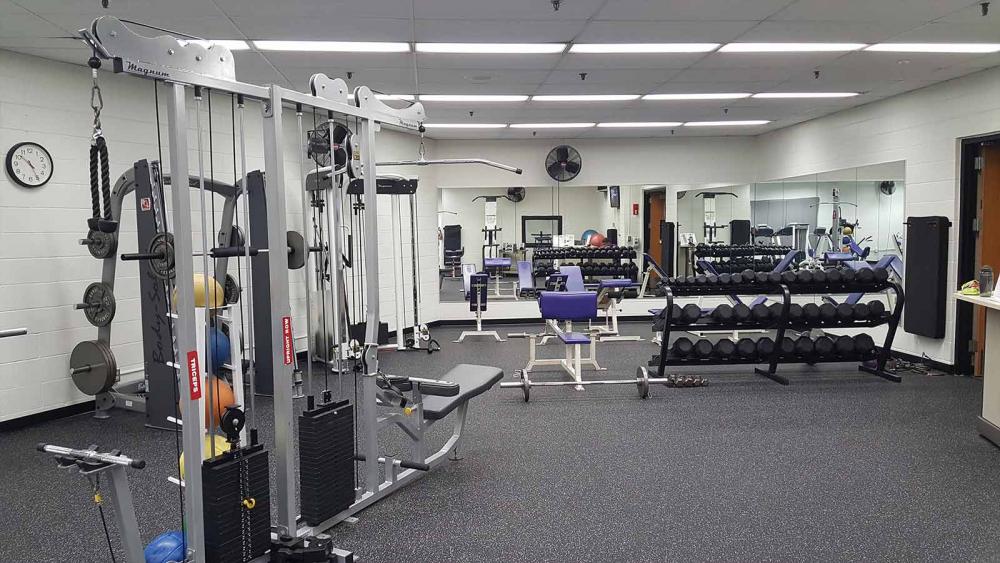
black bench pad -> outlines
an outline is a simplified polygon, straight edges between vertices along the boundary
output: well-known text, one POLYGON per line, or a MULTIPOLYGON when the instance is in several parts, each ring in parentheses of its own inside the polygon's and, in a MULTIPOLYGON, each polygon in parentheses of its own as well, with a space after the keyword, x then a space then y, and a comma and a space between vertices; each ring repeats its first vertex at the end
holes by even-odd
POLYGON ((439 380, 455 383, 460 386, 460 393, 453 397, 429 396, 423 397, 423 410, 424 418, 428 420, 438 420, 445 417, 456 408, 473 397, 481 394, 490 389, 503 378, 503 372, 500 368, 480 365, 458 364, 439 380))

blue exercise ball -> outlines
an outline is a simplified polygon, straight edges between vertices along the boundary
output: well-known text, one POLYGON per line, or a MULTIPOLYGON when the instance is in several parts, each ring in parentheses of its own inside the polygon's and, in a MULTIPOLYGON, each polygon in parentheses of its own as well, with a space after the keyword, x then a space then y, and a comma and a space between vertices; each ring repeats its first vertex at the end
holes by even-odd
POLYGON ((154 538, 146 547, 144 551, 145 563, 158 563, 183 562, 186 557, 186 550, 184 534, 180 531, 168 531, 154 538))
POLYGON ((231 358, 231 345, 228 336, 218 327, 212 327, 209 336, 209 348, 211 352, 211 360, 212 372, 216 374, 220 373, 222 366, 230 362, 231 358))
POLYGON ((594 235, 598 233, 598 231, 592 229, 588 229, 583 232, 581 239, 581 243, 585 246, 590 246, 590 238, 594 235))

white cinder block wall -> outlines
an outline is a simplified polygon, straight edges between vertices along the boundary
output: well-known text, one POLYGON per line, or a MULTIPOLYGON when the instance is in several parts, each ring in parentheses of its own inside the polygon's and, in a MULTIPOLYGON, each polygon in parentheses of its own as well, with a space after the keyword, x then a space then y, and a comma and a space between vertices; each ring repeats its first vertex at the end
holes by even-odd
MULTIPOLYGON (((86 284, 100 279, 101 265, 76 241, 84 236, 90 210, 88 154, 91 131, 90 76, 88 68, 0 51, 0 146, 5 150, 20 141, 38 141, 52 153, 55 175, 47 186, 32 190, 21 188, 0 174, 0 328, 28 327, 29 336, 0 340, 0 421, 90 400, 77 391, 67 374, 69 353, 80 340, 96 338, 96 331, 72 305, 79 301, 86 284)), ((112 177, 116 178, 137 160, 158 158, 152 81, 102 72, 100 77, 105 104, 102 120, 109 147, 112 177)), ((392 172, 419 175, 418 216, 425 320, 432 320, 437 308, 436 231, 437 200, 433 168, 394 168, 392 172)), ((112 347, 121 368, 141 365, 137 263, 119 262, 115 290, 118 306, 112 334, 112 347)), ((220 94, 213 98, 213 156, 216 179, 233 182, 233 145, 230 100, 220 94)), ((389 196, 379 197, 381 317, 395 329, 393 271, 389 196)), ((284 118, 288 229, 302 229, 297 130, 294 112, 286 111, 284 118)), ((263 169, 262 131, 260 109, 248 101, 246 113, 247 170, 263 169)), ((385 130, 379 136, 378 157, 388 159, 413 158, 417 153, 417 137, 385 130)), ((305 348, 304 291, 306 270, 290 271, 290 293, 298 348, 305 348)), ((136 251, 134 200, 131 194, 125 201, 118 253, 136 251)), ((201 248, 198 192, 192 190, 194 247, 201 248)), ((189 109, 190 168, 196 172, 194 109, 189 109)), ((403 202, 404 243, 410 240, 408 202, 403 202)), ((411 293, 412 271, 407 253, 404 265, 407 295, 411 293)), ((161 120, 166 116, 164 92, 161 86, 161 120)), ((163 137, 163 158, 168 162, 167 142, 163 137)), ((428 155, 433 155, 434 141, 427 141, 428 155)), ((407 313, 412 316, 412 305, 407 301, 407 313)))
MULTIPOLYGON (((763 135, 757 139, 758 180, 773 179, 900 160, 905 161, 905 216, 946 215, 953 223, 950 234, 948 287, 957 288, 958 227, 960 139, 1000 131, 1000 68, 995 68, 763 135)), ((938 340, 915 336, 899 331, 893 348, 916 355, 925 354, 935 360, 950 364, 954 362, 955 308, 953 299, 949 297, 946 338, 938 340)))

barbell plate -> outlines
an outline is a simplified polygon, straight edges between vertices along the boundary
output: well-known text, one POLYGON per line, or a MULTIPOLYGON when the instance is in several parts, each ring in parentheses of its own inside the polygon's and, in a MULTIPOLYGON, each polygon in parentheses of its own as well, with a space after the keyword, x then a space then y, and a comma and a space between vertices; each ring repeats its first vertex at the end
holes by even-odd
POLYGON ((83 299, 83 303, 87 305, 84 309, 85 316, 92 325, 96 327, 101 327, 108 326, 114 318, 116 310, 116 303, 111 286, 103 282, 93 282, 87 286, 84 292, 83 299))
POLYGON ((306 262, 306 255, 304 239, 299 232, 289 230, 286 235, 288 251, 288 268, 293 270, 303 268, 306 262))
POLYGON ((526 403, 530 401, 530 391, 531 383, 529 378, 528 380, 527 372, 522 370, 520 373, 520 376, 524 401, 526 403))
POLYGON ((72 351, 70 359, 70 366, 71 370, 90 366, 89 370, 81 371, 72 375, 73 381, 81 392, 93 396, 110 390, 115 383, 117 376, 117 368, 116 361, 112 352, 106 343, 99 341, 82 341, 72 351))
POLYGON ((224 290, 224 298, 226 303, 230 304, 234 304, 238 303, 241 295, 242 289, 236 280, 231 274, 227 274, 225 279, 224 290))
POLYGON ((153 236, 149 246, 149 253, 160 256, 147 261, 150 270, 153 275, 159 279, 164 280, 172 279, 175 275, 174 239, 172 234, 168 232, 162 232, 153 236))
POLYGON ((87 243, 88 250, 93 257, 100 259, 107 258, 114 255, 117 249, 117 232, 106 233, 96 230, 90 230, 87 235, 88 245, 87 243))
POLYGON ((640 365, 636 372, 636 380, 640 398, 645 399, 649 398, 649 377, 648 370, 640 365))

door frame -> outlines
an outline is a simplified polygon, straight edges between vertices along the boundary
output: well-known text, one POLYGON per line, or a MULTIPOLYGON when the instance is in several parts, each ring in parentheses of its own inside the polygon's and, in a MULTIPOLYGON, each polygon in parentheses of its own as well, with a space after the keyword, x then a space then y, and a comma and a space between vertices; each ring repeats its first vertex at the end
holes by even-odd
MULTIPOLYGON (((977 216, 978 194, 978 174, 975 168, 975 160, 979 156, 982 145, 1000 142, 1000 133, 961 139, 959 202, 958 228, 959 232, 958 249, 958 281, 977 279, 977 273, 975 261, 977 238, 973 225, 977 216)), ((957 374, 972 375, 975 370, 972 355, 968 349, 968 344, 972 339, 975 318, 972 304, 956 300, 956 329, 954 347, 954 367, 957 374)))

